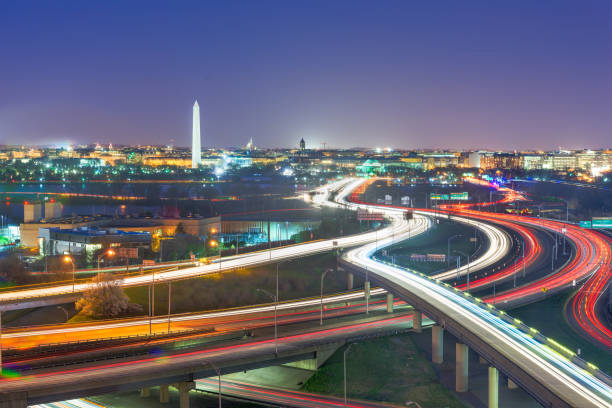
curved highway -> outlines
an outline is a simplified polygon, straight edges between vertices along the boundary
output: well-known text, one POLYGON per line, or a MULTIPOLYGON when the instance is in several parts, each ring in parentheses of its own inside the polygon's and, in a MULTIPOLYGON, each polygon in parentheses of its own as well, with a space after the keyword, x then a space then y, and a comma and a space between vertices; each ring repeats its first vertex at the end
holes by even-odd
MULTIPOLYGON (((343 255, 344 261, 366 270, 393 291, 405 295, 404 299, 412 304, 423 304, 426 313, 461 337, 470 337, 475 343, 488 345, 494 355, 508 363, 508 370, 517 369, 546 389, 561 406, 586 407, 609 407, 612 403, 612 391, 609 385, 594 375, 570 361, 564 356, 552 350, 550 346, 541 342, 495 314, 481 304, 432 280, 411 272, 372 259, 372 255, 378 250, 408 237, 407 233, 379 240, 378 245, 370 244, 350 250, 343 255)), ((530 388, 529 382, 517 374, 507 373, 542 402, 543 396, 534 391, 534 386, 530 388)), ((373 205, 369 207, 385 213, 389 217, 398 219, 397 210, 373 205)), ((554 277, 545 279, 548 282, 554 281, 554 277)), ((539 291, 539 288, 532 289, 522 289, 539 291)))

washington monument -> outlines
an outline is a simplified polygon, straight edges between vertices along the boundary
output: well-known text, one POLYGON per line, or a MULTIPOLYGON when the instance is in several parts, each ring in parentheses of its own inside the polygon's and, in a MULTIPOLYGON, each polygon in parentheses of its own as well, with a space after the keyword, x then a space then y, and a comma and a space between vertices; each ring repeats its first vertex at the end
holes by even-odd
POLYGON ((193 118, 192 141, 192 168, 198 168, 201 163, 201 147, 200 124, 200 117, 199 106, 197 100, 196 100, 193 106, 193 118))

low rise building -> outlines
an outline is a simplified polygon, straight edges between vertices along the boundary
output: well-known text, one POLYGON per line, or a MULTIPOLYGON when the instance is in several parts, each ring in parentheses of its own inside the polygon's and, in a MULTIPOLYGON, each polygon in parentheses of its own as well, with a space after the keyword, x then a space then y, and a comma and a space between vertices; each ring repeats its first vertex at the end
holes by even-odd
POLYGON ((110 248, 146 248, 150 247, 152 238, 150 232, 129 232, 112 228, 105 229, 92 227, 83 227, 71 229, 63 229, 56 227, 51 228, 39 228, 39 253, 42 255, 53 255, 70 254, 74 255, 91 254, 101 249, 110 248))

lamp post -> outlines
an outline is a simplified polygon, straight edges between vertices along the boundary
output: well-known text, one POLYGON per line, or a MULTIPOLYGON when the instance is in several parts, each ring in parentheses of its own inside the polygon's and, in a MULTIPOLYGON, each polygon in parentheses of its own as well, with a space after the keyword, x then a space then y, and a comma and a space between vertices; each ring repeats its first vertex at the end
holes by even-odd
POLYGON ((214 369, 218 377, 218 408, 222 408, 222 404, 221 383, 221 370, 213 363, 209 360, 203 360, 214 369))
POLYGON ((170 279, 168 282, 168 328, 167 327, 168 334, 170 333, 171 325, 171 288, 172 282, 170 279))
POLYGON ((72 264, 72 290, 73 294, 75 291, 75 266, 74 261, 72 257, 68 255, 64 256, 63 260, 65 263, 69 263, 68 262, 72 264))
POLYGON ((448 238, 447 261, 447 266, 450 267, 450 244, 452 240, 459 237, 463 237, 463 235, 459 234, 458 234, 448 238))
POLYGON ((323 287, 324 279, 329 270, 330 269, 326 269, 322 274, 321 276, 320 295, 320 325, 324 324, 323 323, 323 287))
POLYGON ((355 343, 350 343, 343 353, 343 362, 344 392, 344 406, 347 407, 347 374, 346 361, 347 355, 351 348, 355 343))
MULTIPOLYGON (((212 248, 218 248, 219 243, 215 240, 210 240, 209 242, 209 246, 212 248)), ((219 270, 221 270, 221 252, 220 247, 218 251, 219 257, 218 262, 219 266, 219 270)))
POLYGON ((97 273, 98 283, 100 280, 100 271, 101 273, 100 267, 100 263, 104 256, 108 256, 111 257, 115 255, 115 253, 113 249, 108 249, 107 251, 102 254, 98 256, 97 261, 97 273))
MULTIPOLYGON (((525 239, 523 239, 522 248, 522 255, 523 273, 523 278, 525 278, 526 271, 525 256, 525 249, 526 243, 525 239)), ((515 284, 514 286, 516 287, 516 282, 515 284)), ((516 281, 516 277, 515 276, 515 281, 516 281)))
POLYGON ((366 279, 364 283, 364 294, 366 302, 366 315, 370 314, 369 313, 369 305, 370 287, 370 283, 368 279, 368 269, 366 265, 366 274, 365 272, 366 279))
POLYGON ((155 293, 155 287, 154 289, 155 281, 155 269, 153 269, 152 272, 152 276, 151 285, 149 285, 148 292, 149 293, 148 300, 149 305, 148 309, 149 313, 149 335, 152 335, 152 318, 154 315, 155 293))
POLYGON ((274 295, 266 290, 258 288, 255 290, 263 293, 273 299, 274 303, 274 339, 275 353, 277 356, 278 352, 277 333, 277 308, 278 298, 274 295))
POLYGON ((462 255, 467 257, 467 267, 466 272, 467 282, 467 286, 466 291, 469 291, 470 274, 469 270, 470 264, 470 255, 465 253, 465 252, 457 250, 453 251, 456 252, 462 255))

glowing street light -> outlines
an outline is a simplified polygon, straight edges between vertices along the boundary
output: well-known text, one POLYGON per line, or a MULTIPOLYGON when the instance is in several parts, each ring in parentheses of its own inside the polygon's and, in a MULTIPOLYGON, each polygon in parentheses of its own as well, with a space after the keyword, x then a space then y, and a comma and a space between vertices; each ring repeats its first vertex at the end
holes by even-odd
POLYGON ((98 278, 98 283, 100 280, 100 271, 101 273, 100 267, 100 263, 102 259, 106 256, 111 257, 115 255, 115 251, 112 249, 108 249, 106 252, 98 256, 97 260, 98 278))
MULTIPOLYGON (((214 240, 210 240, 209 242, 209 246, 212 248, 217 248, 219 245, 218 241, 214 240)), ((221 252, 219 248, 219 257, 218 262, 219 266, 219 270, 221 270, 221 252)))
POLYGON ((63 262, 66 263, 71 263, 72 265, 72 291, 74 294, 75 290, 75 266, 74 261, 72 257, 68 255, 65 255, 63 258, 63 262))

